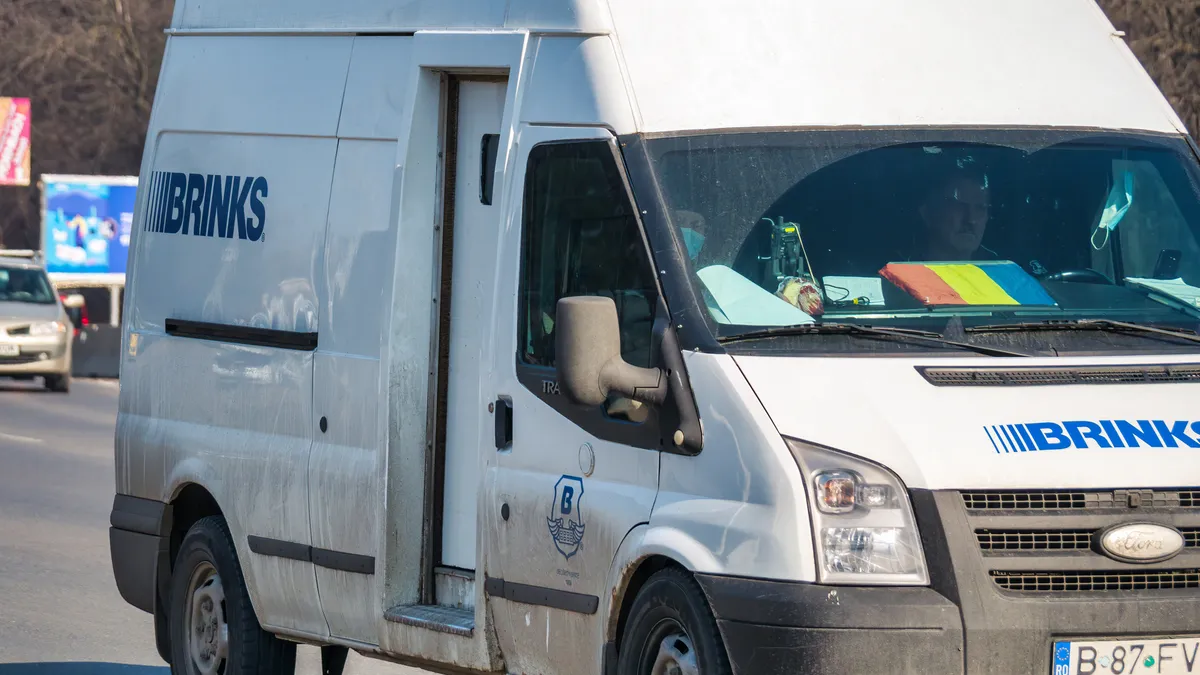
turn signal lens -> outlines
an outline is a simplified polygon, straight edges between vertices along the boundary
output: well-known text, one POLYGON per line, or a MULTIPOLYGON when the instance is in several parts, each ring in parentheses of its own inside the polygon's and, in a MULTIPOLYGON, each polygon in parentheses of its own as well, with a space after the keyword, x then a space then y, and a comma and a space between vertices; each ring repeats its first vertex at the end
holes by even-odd
POLYGON ((854 509, 856 501, 857 482, 851 473, 840 471, 820 472, 814 477, 818 509, 826 513, 848 513, 854 509))

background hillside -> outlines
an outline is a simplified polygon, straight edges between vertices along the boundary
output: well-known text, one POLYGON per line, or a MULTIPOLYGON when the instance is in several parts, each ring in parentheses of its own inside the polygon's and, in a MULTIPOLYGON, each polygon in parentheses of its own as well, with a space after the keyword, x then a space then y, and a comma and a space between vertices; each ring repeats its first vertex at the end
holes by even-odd
MULTIPOLYGON (((169 0, 0 0, 0 95, 33 98, 33 176, 45 173, 132 175, 138 171, 165 38, 162 30, 168 25, 172 9, 169 0)), ((1118 29, 1126 31, 1128 42, 1195 136, 1200 135, 1200 0, 1098 0, 1118 29)), ((36 186, 25 188, 0 188, 0 244, 12 248, 36 247, 40 229, 39 198, 36 186)))

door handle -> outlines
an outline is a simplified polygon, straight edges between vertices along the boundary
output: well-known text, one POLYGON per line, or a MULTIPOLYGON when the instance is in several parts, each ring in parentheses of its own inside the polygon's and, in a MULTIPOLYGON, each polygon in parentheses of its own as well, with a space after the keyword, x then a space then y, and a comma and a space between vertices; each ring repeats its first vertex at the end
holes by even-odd
POLYGON ((495 403, 494 422, 495 445, 498 450, 504 449, 512 444, 513 430, 513 410, 511 400, 504 397, 498 397, 495 403))

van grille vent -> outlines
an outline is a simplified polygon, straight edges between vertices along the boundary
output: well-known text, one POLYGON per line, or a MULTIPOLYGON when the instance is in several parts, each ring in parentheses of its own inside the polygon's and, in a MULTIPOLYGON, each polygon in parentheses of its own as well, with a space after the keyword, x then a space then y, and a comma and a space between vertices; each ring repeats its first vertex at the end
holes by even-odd
POLYGON ((1018 592, 1088 592, 1192 589, 1200 588, 1200 569, 1137 572, 1114 571, 1108 572, 1014 572, 992 571, 991 575, 994 581, 1001 589, 1018 592))
POLYGON ((926 380, 937 386, 1034 386, 1088 384, 1146 384, 1200 382, 1200 364, 1173 364, 1169 365, 1126 366, 1091 366, 1067 368, 1059 367, 1030 368, 960 367, 936 367, 918 366, 917 369, 926 380))
POLYGON ((1014 492, 968 491, 961 493, 965 506, 969 511, 990 510, 1072 510, 1154 508, 1195 508, 1200 506, 1200 490, 1159 490, 1122 489, 1109 491, 1044 491, 1014 492))

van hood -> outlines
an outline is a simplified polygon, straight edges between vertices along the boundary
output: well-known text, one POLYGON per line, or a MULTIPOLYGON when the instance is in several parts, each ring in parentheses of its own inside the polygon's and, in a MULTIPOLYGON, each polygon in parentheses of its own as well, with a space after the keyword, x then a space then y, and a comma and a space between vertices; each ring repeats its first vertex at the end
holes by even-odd
MULTIPOLYGON (((919 361, 897 358, 828 358, 738 356, 734 358, 782 435, 867 458, 893 470, 910 487, 932 489, 1041 489, 1058 488, 1191 487, 1200 485, 1200 379, 1193 383, 1081 384, 1038 386, 935 385, 921 373, 920 367, 1016 368, 1011 359, 944 359, 919 361)), ((1063 369, 1088 365, 1131 366, 1181 363, 1160 358, 1124 358, 1116 359, 1022 359, 1018 366, 1063 369)))

